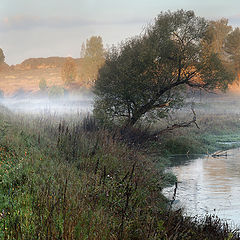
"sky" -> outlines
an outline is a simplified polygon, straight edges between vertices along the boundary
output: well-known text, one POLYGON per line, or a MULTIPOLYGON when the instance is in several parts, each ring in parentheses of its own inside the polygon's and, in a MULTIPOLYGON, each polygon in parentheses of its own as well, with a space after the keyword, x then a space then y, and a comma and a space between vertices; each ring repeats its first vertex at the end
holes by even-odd
POLYGON ((92 36, 101 36, 106 47, 119 43, 125 39, 135 36, 141 33, 146 26, 153 21, 160 12, 169 10, 175 11, 179 9, 190 10, 194 10, 197 16, 205 17, 206 19, 215 20, 219 19, 223 17, 229 19, 229 24, 235 27, 240 27, 240 0, 40 0, 0 0, 0 46, 3 50, 5 55, 5 62, 10 65, 21 63, 24 59, 35 57, 66 56, 80 57, 81 44, 92 36))

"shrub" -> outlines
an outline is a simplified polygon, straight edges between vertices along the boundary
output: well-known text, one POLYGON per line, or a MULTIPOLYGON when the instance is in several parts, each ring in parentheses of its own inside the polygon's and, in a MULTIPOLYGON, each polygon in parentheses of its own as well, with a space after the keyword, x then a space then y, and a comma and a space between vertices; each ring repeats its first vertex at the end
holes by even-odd
POLYGON ((51 87, 48 92, 48 96, 51 98, 58 98, 63 96, 64 94, 64 88, 59 86, 55 86, 55 85, 51 87))
POLYGON ((47 87, 47 84, 45 79, 44 78, 40 78, 42 79, 39 81, 39 89, 42 91, 46 91, 47 87))

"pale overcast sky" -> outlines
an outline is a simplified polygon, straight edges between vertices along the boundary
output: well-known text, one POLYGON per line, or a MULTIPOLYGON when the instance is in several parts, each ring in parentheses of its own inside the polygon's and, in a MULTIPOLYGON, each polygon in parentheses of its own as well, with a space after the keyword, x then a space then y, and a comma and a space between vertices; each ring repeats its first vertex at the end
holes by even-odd
POLYGON ((240 26, 240 0, 40 0, 0 0, 0 46, 3 50, 8 64, 14 64, 21 63, 24 59, 32 57, 65 56, 79 57, 82 42, 94 35, 99 35, 103 38, 104 44, 113 45, 127 38, 141 33, 142 29, 156 17, 160 12, 169 10, 174 11, 179 9, 190 10, 194 10, 196 15, 215 20, 224 17, 229 19, 229 24, 235 27, 240 26))

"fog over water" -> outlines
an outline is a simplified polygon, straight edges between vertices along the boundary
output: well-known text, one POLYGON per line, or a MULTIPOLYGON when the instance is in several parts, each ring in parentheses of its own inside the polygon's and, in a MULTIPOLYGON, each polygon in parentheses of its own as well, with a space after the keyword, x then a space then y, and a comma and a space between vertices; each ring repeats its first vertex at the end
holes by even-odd
POLYGON ((0 103, 12 111, 16 113, 24 113, 39 114, 46 113, 63 114, 67 114, 83 112, 83 113, 92 112, 93 106, 93 96, 68 96, 70 97, 52 99, 47 97, 38 98, 34 97, 16 98, 5 98, 0 101, 0 103))

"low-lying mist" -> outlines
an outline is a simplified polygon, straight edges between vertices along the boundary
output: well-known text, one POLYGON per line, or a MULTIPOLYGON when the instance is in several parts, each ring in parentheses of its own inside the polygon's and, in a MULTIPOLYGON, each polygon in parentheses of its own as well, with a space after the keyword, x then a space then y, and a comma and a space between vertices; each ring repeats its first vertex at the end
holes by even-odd
POLYGON ((218 94, 220 95, 214 95, 206 96, 206 95, 201 98, 195 99, 193 106, 194 106, 197 114, 227 114, 240 114, 240 95, 222 94, 218 94))
MULTIPOLYGON (((55 98, 46 96, 29 96, 7 97, 0 99, 0 104, 4 106, 14 113, 27 114, 46 114, 63 115, 83 113, 91 113, 93 109, 94 98, 93 94, 78 94, 74 95, 69 95, 55 98)), ((195 112, 198 118, 207 115, 240 115, 240 96, 236 95, 224 94, 219 95, 213 94, 209 94, 211 95, 195 96, 187 97, 187 98, 183 107, 179 109, 172 110, 167 121, 171 120, 171 123, 187 119, 193 115, 192 108, 195 112)))
POLYGON ((4 98, 0 100, 0 104, 4 105, 6 107, 10 110, 16 113, 39 114, 45 113, 58 114, 62 115, 63 114, 69 114, 83 112, 83 113, 92 112, 93 104, 93 96, 77 95, 79 96, 71 96, 58 98, 38 97, 33 97, 11 98, 4 98))

